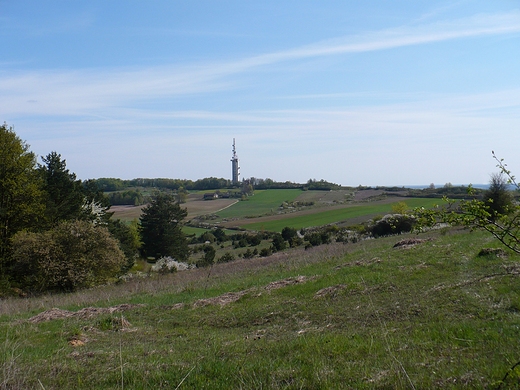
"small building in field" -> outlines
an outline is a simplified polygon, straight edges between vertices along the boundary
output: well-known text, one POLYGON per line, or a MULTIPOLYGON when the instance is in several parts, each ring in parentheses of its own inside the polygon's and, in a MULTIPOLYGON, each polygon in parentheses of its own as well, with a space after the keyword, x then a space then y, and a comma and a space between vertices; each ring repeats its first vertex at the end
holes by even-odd
POLYGON ((204 200, 211 200, 218 199, 219 196, 218 195, 215 191, 214 193, 205 193, 203 197, 204 200))

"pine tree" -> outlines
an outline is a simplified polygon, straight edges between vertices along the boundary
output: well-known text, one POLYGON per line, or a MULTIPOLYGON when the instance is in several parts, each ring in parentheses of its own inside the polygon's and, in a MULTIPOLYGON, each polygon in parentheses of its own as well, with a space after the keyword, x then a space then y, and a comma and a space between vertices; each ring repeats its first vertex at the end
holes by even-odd
POLYGON ((182 229, 182 221, 187 215, 186 209, 181 208, 173 195, 158 192, 154 195, 150 204, 143 208, 140 219, 142 243, 142 251, 144 256, 158 258, 165 256, 169 256, 173 257, 178 261, 186 261, 189 257, 189 250, 188 243, 182 229))

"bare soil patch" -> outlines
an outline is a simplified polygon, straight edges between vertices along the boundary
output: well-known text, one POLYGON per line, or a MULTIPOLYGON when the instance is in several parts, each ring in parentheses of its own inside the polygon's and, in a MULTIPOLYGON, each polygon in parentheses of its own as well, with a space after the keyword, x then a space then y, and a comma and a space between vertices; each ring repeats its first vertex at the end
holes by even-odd
POLYGON ((291 285, 302 283, 308 280, 308 278, 304 276, 296 276, 298 277, 289 278, 278 281, 273 282, 269 284, 264 288, 268 291, 269 291, 282 288, 291 285))
POLYGON ((122 304, 117 306, 105 308, 90 307, 84 308, 76 312, 69 311, 55 308, 45 311, 29 319, 28 322, 37 323, 66 318, 75 318, 86 319, 103 314, 111 314, 115 312, 121 312, 143 306, 145 306, 140 304, 122 304))
MULTIPOLYGON (((200 307, 210 305, 218 305, 223 306, 235 302, 248 293, 254 291, 254 289, 247 289, 237 292, 229 292, 213 298, 203 299, 198 300, 194 303, 193 307, 200 307)), ((270 283, 262 289, 269 291, 300 283, 306 282, 310 279, 302 275, 295 277, 288 278, 270 283)))
POLYGON ((397 248, 402 248, 404 249, 412 247, 423 243, 431 240, 427 239, 411 238, 409 239, 405 239, 398 242, 392 247, 397 248))
POLYGON ((339 284, 339 285, 332 286, 324 288, 320 290, 315 293, 314 298, 334 297, 338 295, 338 293, 346 289, 348 287, 347 286, 343 284, 339 284))

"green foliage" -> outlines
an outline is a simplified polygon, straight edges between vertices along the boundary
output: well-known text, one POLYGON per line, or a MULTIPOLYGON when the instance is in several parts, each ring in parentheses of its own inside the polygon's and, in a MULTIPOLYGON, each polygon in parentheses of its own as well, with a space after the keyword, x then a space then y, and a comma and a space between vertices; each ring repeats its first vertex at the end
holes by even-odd
POLYGON ((37 227, 42 222, 44 213, 43 192, 41 188, 41 179, 36 171, 36 161, 34 153, 29 151, 29 146, 16 135, 13 128, 4 123, 0 128, 0 275, 5 271, 4 267, 10 251, 10 240, 18 231, 37 227))
POLYGON ((314 180, 316 179, 309 179, 307 183, 304 188, 307 190, 315 190, 330 191, 336 189, 340 189, 341 187, 340 185, 333 183, 328 182, 322 179, 319 181, 314 180))
POLYGON ((174 258, 178 261, 187 261, 189 254, 189 250, 187 241, 182 229, 182 221, 187 215, 187 211, 179 206, 174 196, 170 194, 157 192, 153 197, 151 203, 147 206, 143 208, 141 218, 140 216, 142 243, 142 251, 145 257, 153 257, 158 258, 164 256, 170 256, 174 258))
POLYGON ((143 194, 138 190, 127 190, 125 191, 113 192, 107 195, 111 205, 131 205, 136 206, 141 205, 145 203, 145 198, 143 194))
POLYGON ((62 291, 72 291, 82 288, 104 283, 118 274, 125 263, 125 258, 117 240, 113 238, 105 227, 97 226, 85 221, 65 221, 60 223, 53 229, 40 233, 19 232, 13 238, 13 277, 23 286, 32 291, 43 291, 47 290, 62 291))
POLYGON ((124 189, 128 185, 122 179, 116 178, 98 178, 100 179, 96 179, 96 183, 101 190, 104 191, 119 191, 124 189))

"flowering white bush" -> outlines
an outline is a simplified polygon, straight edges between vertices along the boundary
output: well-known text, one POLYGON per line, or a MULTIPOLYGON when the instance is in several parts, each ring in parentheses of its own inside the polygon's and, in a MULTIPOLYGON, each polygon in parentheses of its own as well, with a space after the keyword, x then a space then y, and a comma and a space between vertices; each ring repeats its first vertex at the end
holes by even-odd
POLYGON ((191 268, 189 264, 182 262, 177 261, 171 257, 161 257, 150 269, 155 272, 170 272, 181 271, 186 270, 191 268))

